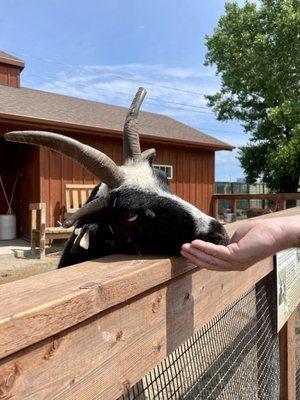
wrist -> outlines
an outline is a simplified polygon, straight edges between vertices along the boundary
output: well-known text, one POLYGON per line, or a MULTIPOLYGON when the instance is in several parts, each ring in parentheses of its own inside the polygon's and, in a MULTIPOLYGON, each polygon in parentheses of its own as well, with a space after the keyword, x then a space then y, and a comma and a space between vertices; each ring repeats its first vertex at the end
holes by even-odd
POLYGON ((286 217, 278 218, 276 221, 281 232, 280 235, 280 241, 279 239, 280 246, 280 250, 281 250, 293 247, 300 247, 300 216, 298 215, 296 216, 290 217, 286 217))

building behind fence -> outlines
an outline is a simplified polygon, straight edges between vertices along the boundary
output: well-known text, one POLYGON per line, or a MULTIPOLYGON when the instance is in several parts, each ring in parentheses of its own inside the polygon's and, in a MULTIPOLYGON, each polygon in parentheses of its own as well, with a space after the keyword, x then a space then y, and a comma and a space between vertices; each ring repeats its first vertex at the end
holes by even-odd
MULTIPOLYGON (((248 184, 243 180, 239 180, 236 182, 223 182, 223 181, 215 183, 215 193, 220 194, 262 194, 270 192, 266 185, 262 182, 258 182, 252 185, 248 184)), ((264 200, 237 200, 237 210, 238 214, 242 214, 250 208, 264 208, 268 206, 268 202, 264 200)), ((231 208, 231 200, 219 200, 219 214, 224 214, 224 212, 230 212, 231 208)))

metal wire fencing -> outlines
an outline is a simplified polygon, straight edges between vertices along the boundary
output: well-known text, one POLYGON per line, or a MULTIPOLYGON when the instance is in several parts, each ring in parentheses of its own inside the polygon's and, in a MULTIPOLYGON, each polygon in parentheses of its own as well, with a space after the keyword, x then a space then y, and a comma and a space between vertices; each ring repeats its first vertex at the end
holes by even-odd
POLYGON ((189 400, 193 399, 204 400, 274 400, 279 398, 279 358, 278 341, 274 316, 275 305, 269 280, 259 284, 239 299, 191 337, 166 358, 125 394, 119 400, 178 399, 189 400))

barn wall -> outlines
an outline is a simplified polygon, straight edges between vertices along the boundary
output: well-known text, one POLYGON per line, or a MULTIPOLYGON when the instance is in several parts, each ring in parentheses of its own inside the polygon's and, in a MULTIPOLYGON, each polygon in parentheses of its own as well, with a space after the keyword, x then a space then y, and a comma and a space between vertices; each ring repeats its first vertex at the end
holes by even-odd
MULTIPOLYGON (((38 147, 6 142, 1 136, 4 133, 14 128, 11 126, 0 125, 0 174, 2 177, 7 194, 10 198, 14 182, 18 173, 19 175, 14 196, 14 200, 12 205, 13 211, 17 214, 18 226, 18 235, 22 237, 29 237, 30 216, 28 208, 30 202, 39 202, 40 197, 39 174, 39 151, 38 147)), ((7 204, 1 187, 0 189, 0 213, 7 213, 7 204)))
MULTIPOLYGON (((3 176, 10 194, 14 178, 19 169, 22 173, 15 196, 14 210, 17 210, 19 234, 24 237, 29 237, 29 229, 30 221, 28 208, 29 202, 46 202, 47 226, 57 226, 57 220, 63 221, 64 216, 65 196, 64 189, 66 183, 97 183, 96 179, 87 171, 75 162, 50 150, 27 145, 6 142, 0 137, 0 173, 3 176)), ((142 144, 143 150, 153 146, 157 151, 157 157, 155 161, 158 164, 168 164, 173 166, 173 179, 171 183, 172 190, 181 197, 195 205, 206 213, 210 212, 210 202, 214 189, 214 152, 192 148, 150 143, 142 144)), ((120 165, 122 161, 122 143, 120 139, 107 138, 88 135, 78 135, 72 134, 72 137, 99 149, 111 157, 120 165)), ((0 135, 11 130, 20 129, 25 127, 1 124, 0 129, 0 135)), ((6 212, 3 194, 0 192, 0 212, 6 212)))
POLYGON ((21 69, 15 66, 12 66, 0 63, 0 84, 3 85, 13 87, 19 87, 20 85, 20 73, 21 69))
MULTIPOLYGON (((161 164, 168 164, 173 165, 173 179, 171 183, 172 190, 181 197, 195 205, 206 213, 209 213, 210 202, 214 189, 214 152, 174 146, 153 144, 157 151, 157 157, 154 163, 161 164)), ((40 148, 41 201, 46 202, 47 206, 47 222, 48 226, 56 226, 58 220, 62 221, 64 214, 65 198, 64 189, 66 183, 97 183, 97 180, 87 171, 75 162, 50 150, 40 148)), ((120 139, 96 138, 93 136, 81 136, 72 135, 72 137, 92 146, 99 149, 112 158, 117 164, 121 164, 122 160, 122 143, 120 139)), ((150 147, 148 143, 145 147, 142 142, 143 150, 150 147)))

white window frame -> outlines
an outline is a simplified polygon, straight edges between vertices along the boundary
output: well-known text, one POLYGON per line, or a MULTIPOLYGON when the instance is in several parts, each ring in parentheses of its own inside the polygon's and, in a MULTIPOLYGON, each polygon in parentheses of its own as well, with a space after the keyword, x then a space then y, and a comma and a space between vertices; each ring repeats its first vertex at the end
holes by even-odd
POLYGON ((153 167, 160 170, 165 173, 168 179, 171 180, 173 179, 173 167, 172 165, 162 164, 153 164, 153 167), (168 168, 170 172, 170 176, 168 176, 167 171, 168 168))

